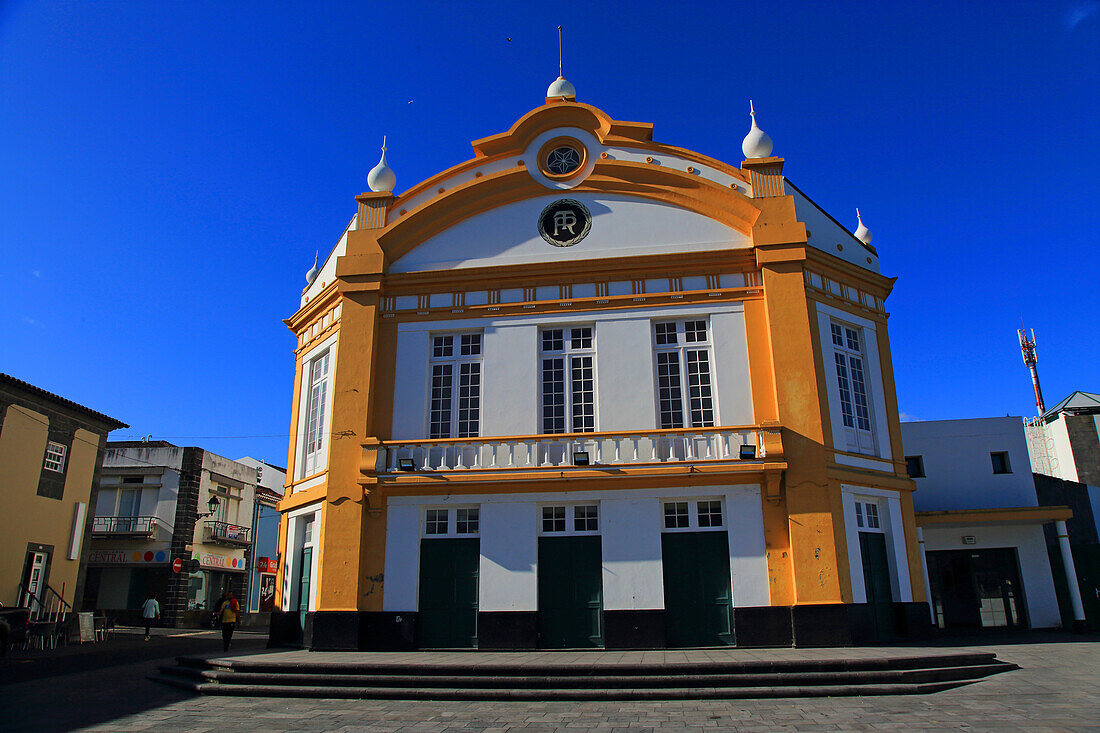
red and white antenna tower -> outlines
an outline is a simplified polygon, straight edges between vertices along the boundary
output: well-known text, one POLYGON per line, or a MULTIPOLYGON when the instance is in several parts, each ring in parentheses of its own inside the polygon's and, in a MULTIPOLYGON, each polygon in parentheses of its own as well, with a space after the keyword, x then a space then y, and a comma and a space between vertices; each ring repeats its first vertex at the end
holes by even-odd
POLYGON ((1045 407, 1041 391, 1037 370, 1036 341, 1033 328, 1030 332, 1030 338, 1023 328, 1017 330, 1024 363, 1029 368, 1031 375, 1037 404, 1038 415, 1043 415, 1045 411, 1045 407))

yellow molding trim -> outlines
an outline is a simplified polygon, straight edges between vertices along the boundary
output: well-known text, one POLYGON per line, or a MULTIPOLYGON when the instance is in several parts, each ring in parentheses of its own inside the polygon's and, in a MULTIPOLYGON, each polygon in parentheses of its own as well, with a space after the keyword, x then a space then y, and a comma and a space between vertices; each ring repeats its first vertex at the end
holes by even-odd
POLYGON ((283 321, 289 328, 297 334, 303 328, 311 324, 314 319, 321 316, 327 309, 338 304, 340 300, 337 284, 340 278, 336 276, 332 282, 327 284, 315 297, 311 299, 291 316, 283 321))
POLYGON ((926 526, 974 523, 1024 522, 1033 523, 1040 523, 1056 521, 1065 521, 1072 518, 1074 512, 1067 506, 1042 506, 1040 507, 1024 507, 916 512, 916 525, 922 527, 926 526))
POLYGON ((275 505, 277 510, 284 513, 303 506, 325 500, 327 493, 327 488, 325 483, 314 487, 287 495, 275 505))

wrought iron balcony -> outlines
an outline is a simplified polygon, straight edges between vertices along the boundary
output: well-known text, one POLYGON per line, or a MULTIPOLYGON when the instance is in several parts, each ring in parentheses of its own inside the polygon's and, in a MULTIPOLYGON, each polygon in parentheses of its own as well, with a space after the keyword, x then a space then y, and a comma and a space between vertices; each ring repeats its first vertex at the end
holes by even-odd
POLYGON ((158 517, 152 516, 95 516, 93 520, 92 531, 94 535, 113 538, 154 539, 160 530, 169 535, 172 530, 168 524, 158 517))
POLYGON ((251 545, 251 528, 219 521, 205 521, 204 532, 204 542, 209 542, 234 546, 246 546, 251 545))
POLYGON ((555 470, 649 464, 732 462, 765 457, 764 428, 756 425, 689 429, 579 433, 405 441, 383 441, 379 446, 377 471, 382 472, 416 471, 434 473, 450 471, 492 470, 519 468, 555 470), (586 452, 587 464, 576 463, 575 453, 586 452), (742 446, 751 447, 742 454, 742 446))

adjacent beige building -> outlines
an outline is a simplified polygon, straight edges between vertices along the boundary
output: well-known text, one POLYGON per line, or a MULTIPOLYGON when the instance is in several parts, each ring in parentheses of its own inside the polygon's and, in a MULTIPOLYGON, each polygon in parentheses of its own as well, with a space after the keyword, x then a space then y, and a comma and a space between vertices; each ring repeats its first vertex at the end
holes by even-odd
POLYGON ((0 524, 0 603, 6 605, 55 604, 60 600, 70 609, 81 595, 88 552, 85 536, 90 531, 92 492, 106 436, 110 431, 129 426, 117 420, 5 374, 0 374, 0 524))

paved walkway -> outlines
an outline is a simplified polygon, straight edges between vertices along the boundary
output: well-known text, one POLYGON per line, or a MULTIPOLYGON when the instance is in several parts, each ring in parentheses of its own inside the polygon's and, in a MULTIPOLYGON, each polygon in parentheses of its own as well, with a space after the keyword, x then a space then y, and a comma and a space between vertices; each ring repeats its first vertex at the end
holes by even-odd
MULTIPOLYGON (((145 680, 144 676, 169 660, 155 660, 0 686, 0 731, 169 731, 200 732, 302 731, 436 733, 498 733, 509 729, 530 733, 568 732, 631 733, 648 730, 702 731, 953 730, 1100 731, 1100 639, 1053 635, 1030 638, 1021 643, 995 642, 960 646, 967 651, 989 650, 1022 669, 998 675, 972 685, 927 696, 716 701, 629 702, 433 702, 255 698, 195 696, 145 680)), ((942 653, 952 648, 942 645, 930 647, 866 648, 834 650, 731 650, 720 653, 760 657, 805 658, 825 654, 882 656, 898 654, 942 653)), ((640 653, 668 655, 714 654, 714 651, 640 653)), ((455 653, 490 661, 502 655, 455 653)), ((568 655, 593 659, 608 652, 568 655)))

